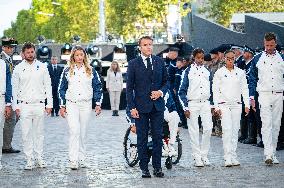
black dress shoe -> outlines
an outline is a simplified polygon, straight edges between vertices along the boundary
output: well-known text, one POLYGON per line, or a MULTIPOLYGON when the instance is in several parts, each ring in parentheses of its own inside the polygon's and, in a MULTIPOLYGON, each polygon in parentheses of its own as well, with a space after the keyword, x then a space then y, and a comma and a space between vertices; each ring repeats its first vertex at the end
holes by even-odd
POLYGON ((153 173, 155 177, 156 175, 156 177, 163 178, 164 177, 164 173, 163 173, 161 168, 159 169, 154 169, 153 173))
POLYGON ((248 138, 246 139, 241 143, 246 144, 257 144, 257 140, 252 138, 248 138))
POLYGON ((147 170, 142 170, 142 178, 151 178, 151 175, 149 171, 147 170))
POLYGON ((12 148, 8 149, 2 149, 2 153, 19 153, 20 151, 21 150, 17 150, 15 149, 12 148))

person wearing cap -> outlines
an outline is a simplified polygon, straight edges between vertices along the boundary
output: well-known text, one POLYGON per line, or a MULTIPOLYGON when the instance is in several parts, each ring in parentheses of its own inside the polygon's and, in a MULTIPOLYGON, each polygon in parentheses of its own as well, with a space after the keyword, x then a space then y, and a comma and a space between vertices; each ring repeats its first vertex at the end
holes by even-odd
MULTIPOLYGON (((209 66, 208 64, 208 68, 214 77, 215 72, 221 68, 225 65, 224 60, 224 56, 223 54, 227 48, 223 48, 228 46, 222 46, 222 45, 213 49, 209 52, 211 56, 212 62, 209 66)), ((218 116, 214 116, 212 117, 213 125, 213 129, 212 134, 213 136, 217 136, 221 137, 222 133, 221 121, 220 120, 218 116)))
MULTIPOLYGON (((0 147, 2 147, 3 143, 3 127, 5 119, 6 117, 6 119, 10 117, 12 112, 11 107, 12 93, 11 78, 11 74, 8 65, 3 61, 5 60, 0 59, 0 147)), ((1 161, 2 155, 2 150, 0 150, 0 170, 2 169, 2 165, 1 161)))
POLYGON ((178 57, 178 53, 179 49, 175 47, 170 47, 168 51, 168 52, 167 56, 165 60, 165 64, 167 68, 171 68, 169 67, 171 66, 175 68, 176 64, 176 58, 178 57))
POLYGON ((183 73, 180 87, 178 91, 179 98, 181 102, 183 109, 189 125, 188 129, 189 133, 192 152, 192 156, 194 160, 194 165, 197 167, 202 167, 211 165, 208 159, 208 153, 210 146, 210 139, 213 126, 211 110, 213 106, 212 89, 212 75, 210 71, 203 65, 204 59, 204 52, 201 48, 196 48, 193 52, 194 63, 189 66, 183 73), (199 115, 202 121, 203 131, 202 140, 200 144, 199 140, 199 115))
POLYGON ((176 65, 177 69, 175 74, 173 94, 173 97, 176 104, 177 111, 181 121, 179 124, 179 126, 184 128, 187 129, 188 129, 187 120, 184 114, 184 111, 180 99, 179 101, 178 93, 178 89, 179 91, 182 75, 184 71, 187 67, 186 64, 186 60, 182 57, 177 57, 177 61, 176 65))
POLYGON ((257 91, 258 93, 258 97, 262 127, 261 131, 264 148, 265 163, 268 165, 278 164, 279 162, 276 156, 276 150, 278 137, 281 124, 281 118, 283 110, 283 102, 284 80, 283 74, 284 72, 284 55, 280 53, 276 50, 276 35, 270 32, 265 34, 264 39, 264 44, 265 50, 255 56, 252 61, 249 76, 249 88, 252 108, 256 108, 255 99, 257 91))
POLYGON ((34 44, 27 42, 22 46, 22 51, 24 59, 20 64, 15 67, 12 77, 13 108, 20 123, 22 132, 23 148, 24 153, 27 161, 26 163, 25 170, 31 170, 36 167, 45 168, 46 164, 43 157, 44 126, 44 122, 45 114, 50 115, 52 108, 52 93, 51 80, 46 65, 36 59, 35 48, 34 44), (45 107, 45 102, 47 103, 45 107))
POLYGON ((237 45, 232 45, 231 47, 231 51, 232 49, 235 53, 236 59, 236 63, 238 60, 238 58, 239 60, 242 56, 244 52, 243 46, 237 45))
POLYGON ((239 166, 240 164, 238 160, 236 152, 238 140, 238 132, 240 128, 240 121, 241 117, 242 107, 241 97, 243 97, 245 108, 246 116, 249 112, 249 94, 247 82, 244 71, 234 66, 235 58, 235 54, 233 50, 229 50, 224 53, 226 65, 218 70, 216 72, 213 79, 213 98, 215 109, 215 113, 221 117, 222 132, 222 136, 224 153, 225 166, 228 167, 235 166, 239 166))
MULTIPOLYGON (((257 142, 257 128, 261 126, 261 122, 258 108, 254 109, 257 111, 255 111, 252 109, 250 109, 250 112, 248 116, 246 116, 244 102, 243 105, 241 121, 241 135, 238 140, 242 143, 247 144, 256 144, 257 142)), ((243 49, 244 49, 244 52, 242 56, 241 56, 238 61, 237 59, 235 65, 246 72, 246 76, 247 82, 248 84, 248 76, 251 64, 251 61, 255 53, 254 50, 245 45, 243 49)))
MULTIPOLYGON (((14 112, 15 111, 12 111, 11 116, 5 119, 4 127, 3 132, 3 143, 2 152, 6 154, 13 153, 18 153, 21 151, 16 149, 15 150, 12 146, 12 143, 14 131, 16 123, 16 116, 14 112)), ((2 38, 2 51, 0 55, 0 59, 2 59, 8 66, 10 70, 11 74, 12 74, 14 67, 12 56, 14 51, 14 47, 17 45, 17 41, 15 39, 11 38, 2 38)))
POLYGON ((183 36, 180 34, 179 33, 176 37, 176 43, 172 46, 177 48, 179 49, 178 54, 179 57, 183 57, 190 56, 193 50, 193 48, 189 43, 185 41, 183 36))

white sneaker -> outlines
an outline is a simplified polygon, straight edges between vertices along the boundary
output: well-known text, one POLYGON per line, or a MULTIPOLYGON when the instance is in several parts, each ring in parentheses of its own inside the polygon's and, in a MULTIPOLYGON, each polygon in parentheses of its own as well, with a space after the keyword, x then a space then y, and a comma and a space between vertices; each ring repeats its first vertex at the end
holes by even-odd
POLYGON ((195 163, 194 165, 197 167, 204 167, 204 165, 201 159, 202 158, 196 158, 194 159, 195 163))
POLYGON ((266 155, 265 162, 266 164, 270 166, 271 165, 273 164, 272 156, 268 155, 267 157, 266 155))
POLYGON ((232 158, 231 160, 232 166, 240 166, 240 162, 235 158, 232 158))
POLYGON ((163 157, 167 157, 169 154, 169 148, 166 146, 165 145, 162 149, 162 155, 163 157))
POLYGON ((82 168, 87 168, 87 165, 85 161, 84 160, 80 160, 79 162, 79 166, 82 168))
POLYGON ((76 161, 70 161, 69 166, 72 170, 77 170, 78 168, 78 162, 76 161))
POLYGON ((27 170, 32 170, 33 166, 34 168, 33 161, 32 160, 28 160, 26 164, 24 169, 27 170))
POLYGON ((174 147, 172 146, 170 146, 169 149, 169 156, 177 156, 178 154, 174 147))
POLYGON ((275 155, 273 155, 272 158, 273 164, 279 164, 279 162, 275 155))
POLYGON ((231 159, 225 159, 225 167, 232 167, 232 163, 231 159))
POLYGON ((202 161, 205 166, 210 166, 211 164, 208 158, 206 157, 202 157, 202 161))
POLYGON ((46 166, 47 166, 45 161, 42 159, 38 159, 34 162, 36 162, 36 166, 39 168, 46 168, 46 166))

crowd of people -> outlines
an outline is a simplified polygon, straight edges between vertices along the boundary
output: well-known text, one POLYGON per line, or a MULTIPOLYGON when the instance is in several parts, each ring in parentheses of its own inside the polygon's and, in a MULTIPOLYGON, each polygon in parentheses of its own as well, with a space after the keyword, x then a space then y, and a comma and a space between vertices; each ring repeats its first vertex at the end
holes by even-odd
MULTIPOLYGON (((238 141, 247 144, 253 144, 264 147, 265 164, 270 165, 279 163, 276 156, 276 148, 281 149, 284 137, 281 119, 283 112, 283 91, 284 57, 283 48, 278 51, 276 35, 272 33, 266 33, 264 37, 264 49, 257 53, 247 46, 223 45, 213 49, 207 55, 202 48, 189 48, 185 51, 176 46, 170 48, 165 61, 160 57, 153 55, 153 41, 151 37, 145 36, 139 39, 138 44, 141 55, 128 62, 126 90, 127 106, 127 113, 132 125, 132 131, 137 134, 137 143, 139 163, 143 178, 151 177, 148 167, 149 158, 147 153, 148 133, 151 128, 153 147, 152 163, 154 168, 153 176, 164 177, 161 165, 162 151, 176 155, 174 147, 178 126, 188 129, 192 154, 195 166, 202 167, 210 165, 208 157, 211 135, 222 136, 224 153, 224 163, 226 167, 236 166, 240 165, 236 152, 238 141), (170 131, 170 143, 168 148, 163 148, 162 135, 164 121, 168 122, 170 131), (258 133, 261 141, 257 143, 258 133), (201 143, 199 138, 202 132, 201 143)), ((21 52, 23 61, 16 66, 13 65, 11 58, 13 47, 17 42, 12 39, 3 39, 0 66, 1 75, 0 84, 0 127, 0 145, 3 153, 16 153, 21 151, 14 149, 11 145, 15 125, 18 120, 22 128, 23 150, 27 161, 25 169, 30 170, 36 167, 46 167, 43 155, 43 130, 45 113, 66 118, 69 128, 69 167, 74 170, 86 167, 86 130, 91 116, 92 104, 95 100, 95 111, 98 116, 101 112, 102 94, 102 84, 99 76, 95 69, 91 67, 86 51, 80 46, 76 46, 72 49, 69 62, 64 68, 57 65, 58 57, 52 56, 51 63, 47 66, 36 59, 35 46, 28 42, 23 45, 21 52), (5 128, 6 124, 10 124, 9 129, 5 128)), ((120 97, 123 86, 122 74, 118 63, 114 61, 107 73, 106 86, 110 96, 112 115, 118 116, 120 97)))

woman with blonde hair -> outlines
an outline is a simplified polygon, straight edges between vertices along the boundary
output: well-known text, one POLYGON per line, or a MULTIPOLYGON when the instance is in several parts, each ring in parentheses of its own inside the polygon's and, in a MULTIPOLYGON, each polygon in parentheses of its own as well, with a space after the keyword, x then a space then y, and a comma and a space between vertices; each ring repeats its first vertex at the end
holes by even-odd
POLYGON ((121 91, 123 90, 123 79, 122 75, 118 62, 114 61, 113 61, 110 67, 107 72, 106 87, 109 93, 111 108, 111 109, 113 112, 112 116, 118 116, 118 112, 119 108, 121 91))
POLYGON ((86 136, 86 127, 88 126, 92 112, 92 98, 96 103, 95 111, 98 116, 101 112, 102 92, 102 85, 100 81, 97 73, 94 68, 91 67, 88 60, 87 55, 83 48, 79 46, 75 46, 72 50, 69 63, 64 69, 61 78, 58 90, 59 94, 60 104, 60 114, 64 119, 66 116, 69 127, 69 152, 70 168, 73 170, 77 170, 80 165, 81 169, 86 167, 85 159, 86 155, 85 152, 86 148, 85 144, 86 136))

